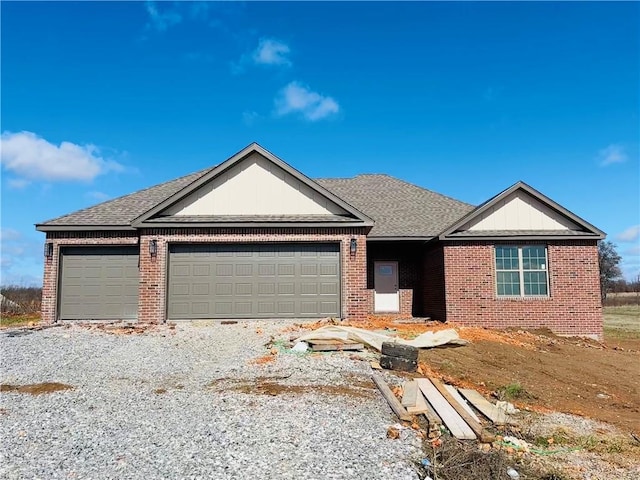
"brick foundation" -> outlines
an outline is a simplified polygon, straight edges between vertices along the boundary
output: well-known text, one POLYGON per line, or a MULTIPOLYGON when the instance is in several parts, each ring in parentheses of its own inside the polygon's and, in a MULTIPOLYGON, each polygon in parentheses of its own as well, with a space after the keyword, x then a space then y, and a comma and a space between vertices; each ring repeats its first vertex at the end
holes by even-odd
MULTIPOLYGON (((493 244, 489 242, 452 243, 444 246, 444 257, 446 309, 446 320, 464 325, 497 328, 517 327, 524 328, 550 328, 555 334, 587 336, 602 339, 602 311, 600 293, 597 245, 595 241, 547 241, 549 281, 549 296, 542 298, 500 298, 496 296, 493 244)), ((514 242, 508 242, 509 246, 519 244, 514 242)))

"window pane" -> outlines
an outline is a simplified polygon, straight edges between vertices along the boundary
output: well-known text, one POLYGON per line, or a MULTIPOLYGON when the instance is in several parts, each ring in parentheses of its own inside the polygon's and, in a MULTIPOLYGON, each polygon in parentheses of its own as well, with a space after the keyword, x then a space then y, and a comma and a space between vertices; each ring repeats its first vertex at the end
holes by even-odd
POLYGON ((518 251, 517 247, 499 246, 495 246, 496 268, 498 270, 516 270, 519 268, 518 255, 518 251))
POLYGON ((546 252, 544 246, 531 246, 522 248, 523 266, 524 270, 547 270, 546 261, 546 252))
POLYGON ((524 294, 532 296, 539 295, 547 295, 547 273, 544 271, 537 272, 524 272, 524 294))
POLYGON ((520 295, 520 291, 519 276, 518 272, 497 272, 497 294, 503 296, 520 295))

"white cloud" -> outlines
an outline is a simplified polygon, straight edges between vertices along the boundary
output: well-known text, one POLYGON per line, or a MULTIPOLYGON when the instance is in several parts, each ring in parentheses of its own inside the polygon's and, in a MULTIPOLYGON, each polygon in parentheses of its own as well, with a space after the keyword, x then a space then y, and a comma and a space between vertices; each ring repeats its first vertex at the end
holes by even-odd
POLYGON ((253 62, 260 65, 275 65, 290 66, 291 62, 287 56, 290 52, 289 46, 275 39, 262 38, 259 42, 258 46, 252 55, 253 62))
POLYGON ((260 116, 257 112, 253 111, 246 111, 242 113, 243 122, 248 126, 252 126, 260 116))
POLYGON ((163 33, 168 28, 181 22, 183 17, 178 11, 176 6, 171 9, 165 9, 161 13, 155 1, 148 1, 144 4, 149 17, 149 22, 147 25, 148 28, 152 28, 163 33))
POLYGON ((5 229, 0 229, 0 241, 6 242, 7 241, 11 241, 18 240, 22 238, 22 234, 18 231, 14 229, 8 228, 3 228, 5 229))
POLYGON ((311 90, 302 84, 294 81, 290 83, 279 92, 274 101, 276 110, 275 111, 276 115, 281 116, 292 114, 299 114, 309 121, 316 121, 330 116, 339 112, 340 108, 337 102, 332 97, 324 96, 311 90))
POLYGON ((599 151, 598 156, 599 162, 601 166, 607 166, 616 163, 622 163, 628 160, 628 156, 623 146, 618 144, 612 144, 599 151))
POLYGON ((95 145, 79 145, 69 142, 63 142, 58 146, 51 143, 31 132, 22 131, 18 133, 4 132, 0 138, 1 153, 0 162, 4 168, 24 180, 71 181, 89 181, 101 174, 111 171, 123 171, 123 166, 114 161, 106 160, 100 156, 100 151, 95 145))
POLYGON ((28 186, 31 182, 27 180, 19 178, 12 178, 8 180, 8 184, 10 188, 15 189, 22 189, 28 186))
POLYGON ((636 225, 630 227, 621 233, 616 236, 616 240, 623 242, 634 242, 640 239, 640 225, 636 225))

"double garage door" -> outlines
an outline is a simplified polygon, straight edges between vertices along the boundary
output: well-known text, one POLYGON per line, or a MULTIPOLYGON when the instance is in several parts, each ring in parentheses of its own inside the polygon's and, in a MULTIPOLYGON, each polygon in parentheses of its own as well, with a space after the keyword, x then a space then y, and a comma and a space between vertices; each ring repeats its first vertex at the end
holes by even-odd
POLYGON ((168 318, 172 320, 220 318, 270 318, 287 317, 292 318, 334 316, 340 316, 340 257, 338 244, 284 244, 204 244, 172 245, 169 252, 168 307, 168 318))
MULTIPOLYGON (((340 316, 340 260, 338 244, 243 244, 227 245, 209 244, 171 245, 169 252, 167 309, 168 319, 175 320, 222 318, 292 318, 334 316, 340 316)), ((58 317, 62 320, 135 320, 138 312, 139 260, 138 247, 105 246, 101 247, 67 247, 62 249, 58 317)))

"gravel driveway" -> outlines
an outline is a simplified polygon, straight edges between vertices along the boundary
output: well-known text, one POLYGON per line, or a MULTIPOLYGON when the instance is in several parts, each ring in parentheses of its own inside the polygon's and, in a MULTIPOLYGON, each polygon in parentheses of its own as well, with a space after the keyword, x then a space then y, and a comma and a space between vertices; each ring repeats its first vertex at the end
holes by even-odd
POLYGON ((413 463, 420 460, 420 441, 413 430, 406 430, 401 440, 386 439, 386 430, 396 419, 369 379, 369 362, 351 359, 349 354, 296 355, 282 351, 272 363, 256 364, 251 361, 270 352, 266 345, 272 337, 286 340, 291 334, 282 332, 287 322, 241 322, 230 326, 218 323, 180 324, 174 329, 161 325, 142 334, 118 335, 76 326, 52 328, 14 337, 0 332, 1 369, 0 384, 16 385, 55 382, 72 385, 73 389, 38 395, 15 392, 1 393, 0 425, 1 437, 0 477, 10 479, 186 478, 407 479, 419 478, 413 463))

